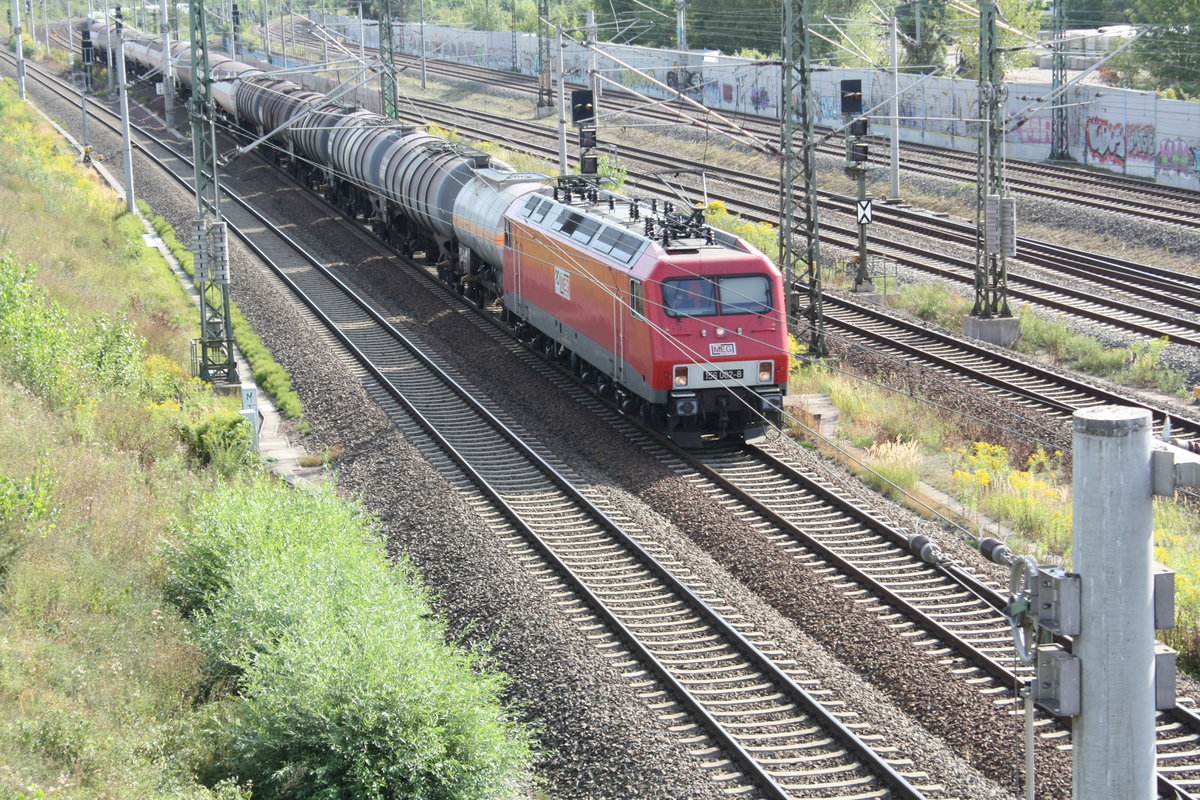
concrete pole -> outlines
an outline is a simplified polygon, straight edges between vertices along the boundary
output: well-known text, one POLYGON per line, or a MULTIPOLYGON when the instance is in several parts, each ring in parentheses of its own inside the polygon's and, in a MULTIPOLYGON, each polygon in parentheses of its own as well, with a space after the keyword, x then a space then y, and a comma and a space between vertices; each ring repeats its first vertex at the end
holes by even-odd
POLYGON ((25 79, 25 65, 24 61, 20 9, 21 0, 12 0, 13 14, 13 31, 16 43, 15 50, 19 97, 23 102, 26 98, 25 79))
POLYGON ((128 89, 123 52, 123 38, 118 28, 117 35, 117 51, 116 56, 117 78, 119 93, 119 103, 122 126, 122 147, 124 163, 124 174, 125 194, 127 210, 133 214, 136 210, 133 176, 131 135, 129 114, 128 89))
POLYGON ((596 44, 598 40, 598 31, 595 20, 595 11, 590 9, 586 13, 585 22, 586 40, 589 46, 590 64, 589 87, 593 93, 593 107, 598 115, 599 101, 601 97, 601 82, 597 73, 598 59, 596 44))
POLYGON ((174 115, 175 95, 173 62, 171 56, 171 28, 167 0, 160 0, 161 30, 163 50, 163 63, 162 67, 163 81, 164 115, 167 128, 173 128, 175 122, 174 115))
POLYGON ((556 30, 557 36, 557 93, 556 102, 558 114, 559 156, 559 165, 560 175, 566 176, 568 172, 564 82, 564 52, 565 46, 563 38, 563 31, 561 26, 557 26, 556 30))
POLYGON ((104 9, 106 25, 107 39, 106 55, 107 67, 107 92, 110 100, 114 90, 114 68, 113 49, 114 51, 113 37, 114 25, 107 8, 104 9))
POLYGON ((891 115, 890 170, 890 196, 894 201, 900 198, 899 179, 899 106, 898 50, 897 18, 893 15, 889 21, 890 47, 890 63, 892 83, 891 115))
POLYGON ((360 63, 365 64, 365 31, 363 17, 363 11, 365 0, 359 0, 358 5, 359 41, 359 47, 360 63))
POLYGON ((50 56, 50 34, 49 25, 48 0, 43 0, 44 28, 43 32, 44 36, 45 58, 48 60, 50 56))
POLYGON ((1148 410, 1114 406, 1103 406, 1077 411, 1073 416, 1073 570, 1081 576, 1081 633, 1074 638, 1073 652, 1081 661, 1081 713, 1073 721, 1073 797, 1077 800, 1123 800, 1156 797, 1153 583, 1153 523, 1151 465, 1151 414, 1148 410))
POLYGON ((675 4, 677 33, 677 49, 681 52, 687 51, 686 18, 686 0, 676 0, 675 4))
POLYGON ((424 0, 420 0, 419 6, 420 18, 420 57, 421 87, 424 91, 427 87, 426 56, 425 27, 425 4, 424 0))
POLYGON ((269 23, 267 0, 262 0, 261 5, 261 10, 263 29, 263 44, 267 61, 270 62, 271 54, 270 48, 269 23))

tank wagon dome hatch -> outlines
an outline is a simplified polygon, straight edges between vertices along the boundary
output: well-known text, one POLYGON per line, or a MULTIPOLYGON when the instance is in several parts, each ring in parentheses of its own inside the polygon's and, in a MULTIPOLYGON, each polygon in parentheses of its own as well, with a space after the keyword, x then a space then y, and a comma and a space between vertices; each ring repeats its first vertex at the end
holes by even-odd
POLYGON ((492 157, 488 154, 461 142, 453 142, 435 137, 428 141, 422 143, 420 147, 431 155, 445 154, 455 156, 461 159, 474 169, 482 169, 490 166, 492 157))
POLYGON ((498 187, 521 183, 547 183, 553 179, 543 173, 529 172, 510 172, 496 169, 492 167, 480 168, 476 173, 478 177, 492 185, 498 187))

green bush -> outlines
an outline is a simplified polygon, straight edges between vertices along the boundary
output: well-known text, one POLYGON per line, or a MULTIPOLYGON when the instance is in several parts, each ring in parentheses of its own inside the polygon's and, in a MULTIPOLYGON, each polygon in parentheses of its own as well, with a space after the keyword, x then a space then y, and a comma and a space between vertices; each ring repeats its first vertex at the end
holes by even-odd
MULTIPOLYGON (((23 58, 30 58, 34 57, 38 49, 36 44, 28 32, 21 33, 22 49, 23 58)), ((8 49, 15 54, 16 51, 16 44, 15 40, 10 38, 8 45, 8 49)))
POLYGON ((48 470, 42 469, 26 480, 16 480, 0 472, 0 588, 4 587, 4 578, 10 567, 30 541, 32 536, 32 526, 47 518, 51 514, 50 495, 50 476, 48 470))
POLYGON ((233 777, 253 785, 255 797, 490 798, 514 798, 530 783, 528 738, 498 705, 503 679, 483 668, 479 655, 447 649, 443 626, 433 618, 426 598, 406 567, 391 567, 362 509, 338 499, 331 490, 302 494, 264 482, 215 494, 203 502, 179 537, 180 545, 167 549, 169 597, 195 620, 196 640, 208 659, 214 701, 205 708, 205 722, 197 726, 193 754, 200 777, 210 784, 233 777))
POLYGON ((194 424, 182 423, 181 434, 188 449, 189 456, 202 465, 212 465, 225 475, 229 476, 255 463, 256 458, 252 450, 253 432, 248 421, 237 412, 220 410, 207 415, 194 424))

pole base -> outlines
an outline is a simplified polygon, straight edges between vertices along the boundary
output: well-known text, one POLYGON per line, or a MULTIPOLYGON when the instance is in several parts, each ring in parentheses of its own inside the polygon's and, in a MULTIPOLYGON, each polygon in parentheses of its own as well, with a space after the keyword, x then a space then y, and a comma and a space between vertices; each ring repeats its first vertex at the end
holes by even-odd
POLYGON ((1018 339, 1020 335, 1020 326, 1019 319, 1015 317, 1004 317, 983 319, 966 314, 963 318, 963 331, 964 335, 984 342, 1002 347, 1011 347, 1018 339))

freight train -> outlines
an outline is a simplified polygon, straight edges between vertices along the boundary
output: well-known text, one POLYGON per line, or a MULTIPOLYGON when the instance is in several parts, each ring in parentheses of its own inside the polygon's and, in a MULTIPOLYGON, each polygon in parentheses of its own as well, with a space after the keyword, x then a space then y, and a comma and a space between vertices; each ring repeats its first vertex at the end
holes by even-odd
MULTIPOLYGON (((349 215, 366 219, 376 232, 408 257, 421 252, 443 278, 482 307, 498 302, 501 316, 519 337, 570 368, 579 379, 626 413, 688 447, 726 439, 754 439, 780 423, 790 370, 783 276, 773 262, 742 239, 707 226, 701 210, 627 197, 572 178, 554 180, 542 175, 518 172, 474 148, 435 137, 423 129, 343 103, 220 54, 210 53, 213 99, 231 130, 250 140, 266 135, 278 162, 349 215)), ((125 28, 123 47, 128 68, 136 75, 157 70, 162 64, 162 40, 125 28)), ((187 43, 171 45, 182 87, 190 83, 190 54, 187 43)), ((109 46, 109 28, 95 23, 91 28, 98 50, 109 46)))

